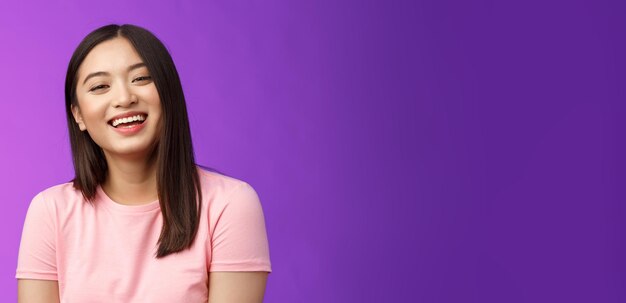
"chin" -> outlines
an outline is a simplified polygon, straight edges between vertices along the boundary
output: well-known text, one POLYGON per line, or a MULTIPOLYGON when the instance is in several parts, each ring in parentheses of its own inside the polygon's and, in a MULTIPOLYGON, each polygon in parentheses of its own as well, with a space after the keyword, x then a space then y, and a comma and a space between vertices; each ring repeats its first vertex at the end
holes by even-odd
POLYGON ((122 146, 118 146, 114 147, 107 152, 111 155, 122 156, 131 156, 138 157, 136 156, 148 157, 154 149, 153 145, 149 144, 145 144, 137 145, 133 144, 133 145, 122 146))

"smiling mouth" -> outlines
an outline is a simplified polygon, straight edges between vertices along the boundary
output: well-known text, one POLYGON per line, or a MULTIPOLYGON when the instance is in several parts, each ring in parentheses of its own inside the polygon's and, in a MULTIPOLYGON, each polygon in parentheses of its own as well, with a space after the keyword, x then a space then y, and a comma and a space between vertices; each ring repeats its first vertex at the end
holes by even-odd
POLYGON ((123 118, 110 120, 108 124, 115 128, 129 128, 135 125, 141 124, 147 119, 147 115, 139 114, 137 115, 123 118))

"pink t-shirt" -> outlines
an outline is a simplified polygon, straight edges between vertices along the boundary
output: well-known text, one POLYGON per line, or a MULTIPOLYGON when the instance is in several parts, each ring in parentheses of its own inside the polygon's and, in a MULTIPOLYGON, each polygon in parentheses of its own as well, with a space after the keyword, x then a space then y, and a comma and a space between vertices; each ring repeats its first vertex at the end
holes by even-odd
POLYGON ((206 302, 208 298, 208 272, 221 271, 260 271, 271 272, 269 249, 262 206, 255 190, 246 182, 209 171, 198 169, 202 186, 203 200, 201 221, 196 239, 190 249, 158 259, 154 257, 162 224, 162 217, 158 201, 136 206, 121 205, 111 200, 99 186, 94 206, 86 202, 82 196, 70 183, 53 186, 36 195, 29 206, 24 225, 19 253, 16 279, 31 279, 58 280, 60 297, 62 303, 85 302, 206 302))

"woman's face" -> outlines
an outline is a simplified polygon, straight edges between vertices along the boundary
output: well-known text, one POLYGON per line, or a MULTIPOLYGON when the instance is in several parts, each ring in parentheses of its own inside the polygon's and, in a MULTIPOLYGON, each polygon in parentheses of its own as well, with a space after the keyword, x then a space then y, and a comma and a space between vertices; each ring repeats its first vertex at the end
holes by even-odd
POLYGON ((103 150, 107 156, 116 155, 134 157, 145 157, 151 152, 158 142, 161 126, 161 107, 158 92, 143 61, 128 40, 122 37, 118 37, 101 43, 94 47, 84 60, 78 69, 76 93, 78 107, 73 107, 72 111, 75 119, 82 131, 87 131, 91 137, 103 150))

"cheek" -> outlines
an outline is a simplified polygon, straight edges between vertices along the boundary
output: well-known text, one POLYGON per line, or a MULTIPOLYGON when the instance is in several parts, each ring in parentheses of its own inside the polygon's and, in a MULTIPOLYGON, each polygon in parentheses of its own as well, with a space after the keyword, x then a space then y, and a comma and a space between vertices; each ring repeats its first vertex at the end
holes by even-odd
POLYGON ((160 103, 158 92, 154 83, 148 85, 142 86, 136 88, 135 92, 138 96, 141 99, 145 102, 151 105, 160 103))
POLYGON ((158 116, 160 120, 160 117, 162 112, 160 99, 157 91, 155 87, 153 85, 153 89, 146 90, 143 95, 143 99, 148 106, 151 114, 152 115, 156 117, 158 116))
POLYGON ((146 101, 155 106, 160 106, 160 99, 157 91, 156 88, 153 89, 147 92, 146 101))
POLYGON ((80 98, 78 101, 80 108, 82 117, 84 122, 87 126, 96 124, 102 122, 102 118, 103 120, 106 108, 103 107, 103 103, 95 98, 80 98))

